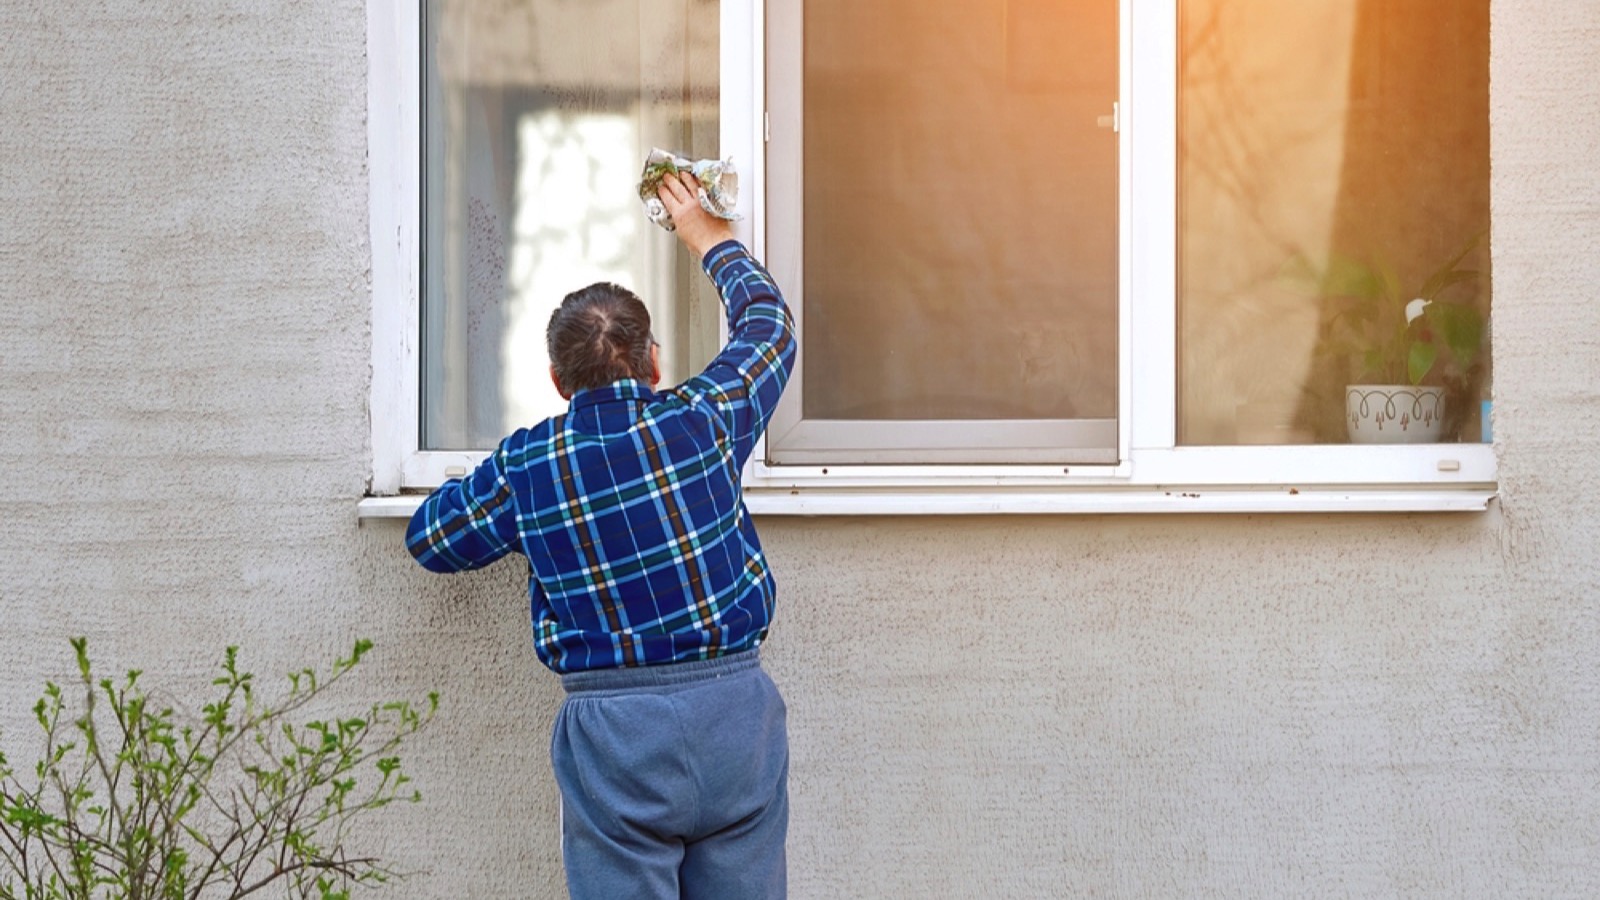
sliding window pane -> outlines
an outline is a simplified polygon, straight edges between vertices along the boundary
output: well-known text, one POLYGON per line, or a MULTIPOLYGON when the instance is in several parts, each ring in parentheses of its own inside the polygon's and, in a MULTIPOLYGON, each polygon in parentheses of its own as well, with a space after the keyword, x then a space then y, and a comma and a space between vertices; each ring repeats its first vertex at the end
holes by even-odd
POLYGON ((810 0, 804 4, 803 143, 803 418, 810 420, 1017 420, 1114 419, 1118 404, 1118 154, 1112 116, 1118 93, 1118 8, 1115 0, 980 0, 932 5, 914 0, 810 0))

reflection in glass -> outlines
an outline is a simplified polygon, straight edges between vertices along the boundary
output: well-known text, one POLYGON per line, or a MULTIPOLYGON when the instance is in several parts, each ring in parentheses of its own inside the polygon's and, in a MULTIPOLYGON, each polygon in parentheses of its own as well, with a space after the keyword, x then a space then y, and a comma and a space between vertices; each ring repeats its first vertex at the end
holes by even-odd
POLYGON ((1109 120, 1118 92, 1117 0, 990 0, 930 5, 912 0, 808 0, 804 6, 804 194, 803 415, 808 419, 1114 419, 1117 411, 1118 142, 1109 120))
POLYGON ((549 381, 544 327, 564 294, 598 280, 616 281, 640 294, 650 308, 668 383, 685 378, 714 355, 720 307, 714 292, 673 238, 645 220, 635 189, 643 159, 653 145, 700 157, 718 156, 718 21, 715 3, 704 0, 511 0, 491 4, 465 0, 428 0, 424 49, 424 229, 422 327, 422 445, 424 449, 487 449, 509 432, 567 408, 549 381))
MULTIPOLYGON (((1481 399, 1488 397, 1488 0, 1186 0, 1181 4, 1179 271, 1180 292, 1179 439, 1185 445, 1335 443, 1363 439, 1346 421, 1347 385, 1381 383, 1441 387, 1447 397, 1439 440, 1479 440, 1481 399)), ((1386 425, 1391 433, 1399 427, 1417 404, 1386 425)))

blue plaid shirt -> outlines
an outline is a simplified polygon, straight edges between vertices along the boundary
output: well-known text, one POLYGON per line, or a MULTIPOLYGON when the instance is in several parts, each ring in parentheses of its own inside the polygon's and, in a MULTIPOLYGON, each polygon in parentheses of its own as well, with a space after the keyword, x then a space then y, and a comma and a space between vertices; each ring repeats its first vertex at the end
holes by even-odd
POLYGON ((739 244, 730 241, 713 248, 702 262, 726 304, 731 340, 704 372, 677 387, 657 394, 640 381, 624 380, 573 395, 568 412, 512 434, 467 478, 446 482, 425 500, 408 525, 407 548, 425 568, 441 573, 479 568, 513 551, 526 555, 536 649, 542 661, 556 673, 703 659, 754 648, 765 638, 772 615, 776 588, 742 498, 740 473, 771 417, 793 365, 796 347, 792 318, 768 272, 739 244))

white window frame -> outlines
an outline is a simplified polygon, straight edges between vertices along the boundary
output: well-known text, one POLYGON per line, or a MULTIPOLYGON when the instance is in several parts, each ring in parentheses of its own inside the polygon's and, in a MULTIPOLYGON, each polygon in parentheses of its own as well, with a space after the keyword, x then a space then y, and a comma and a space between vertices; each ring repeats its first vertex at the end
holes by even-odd
POLYGON ((419 452, 420 419, 421 55, 421 3, 367 0, 369 225, 372 259, 372 382, 369 412, 371 426, 373 471, 367 492, 373 496, 397 495, 405 488, 441 483, 446 467, 465 468, 473 464, 467 453, 448 463, 419 452))
MULTIPOLYGON (((1492 444, 1217 446, 1177 445, 1177 0, 1122 0, 1120 14, 1120 217, 1119 462, 1101 465, 989 464, 768 465, 764 438, 745 472, 746 502, 755 514, 823 514, 1432 511, 1484 510, 1496 493, 1497 464, 1492 444)), ((430 452, 419 449, 420 20, 418 3, 368 0, 369 104, 373 318, 372 438, 374 471, 363 516, 406 515, 417 499, 392 495, 429 488, 471 470, 489 452, 430 452)), ((799 139, 798 135, 770 134, 766 102, 766 12, 763 0, 722 0, 721 152, 734 157, 744 172, 736 234, 766 260, 766 142, 799 139)), ((798 273, 773 269, 781 287, 798 273)))

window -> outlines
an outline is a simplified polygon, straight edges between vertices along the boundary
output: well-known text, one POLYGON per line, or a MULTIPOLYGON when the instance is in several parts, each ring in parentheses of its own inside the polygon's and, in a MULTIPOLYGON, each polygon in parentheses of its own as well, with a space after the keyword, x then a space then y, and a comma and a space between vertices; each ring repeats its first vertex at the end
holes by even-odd
POLYGON ((650 308, 665 380, 682 380, 709 361, 718 349, 721 307, 713 289, 671 237, 644 219, 635 189, 644 157, 655 146, 708 158, 719 153, 720 22, 715 1, 573 3, 556 0, 487 4, 465 0, 433 0, 412 4, 369 3, 373 73, 374 258, 396 245, 397 266, 374 276, 376 293, 385 274, 411 314, 391 333, 375 334, 375 368, 385 400, 374 408, 375 491, 434 485, 471 467, 508 432, 566 409, 549 378, 544 326, 565 293, 597 281, 616 281, 636 291, 650 308))
POLYGON ((1179 134, 1179 441, 1184 444, 1326 444, 1398 435, 1436 441, 1480 441, 1488 370, 1484 331, 1489 295, 1488 0, 1319 0, 1286 4, 1255 0, 1185 0, 1180 9, 1179 134), (1346 406, 1352 392, 1368 405, 1400 405, 1396 417, 1350 421, 1346 406), (1433 301, 1412 322, 1405 322, 1407 304, 1420 297, 1433 301), (1442 401, 1415 399, 1435 387, 1442 401))
POLYGON ((502 433, 561 408, 543 389, 543 320, 563 292, 601 276, 626 281, 652 302, 674 378, 715 352, 721 309, 669 239, 640 216, 631 190, 645 151, 656 145, 736 158, 744 180, 740 234, 768 263, 795 308, 803 345, 797 376, 745 480, 752 509, 778 512, 1481 508, 1493 492, 1495 462, 1486 438, 1489 384, 1487 0, 996 0, 930 5, 897 0, 803 0, 480 4, 433 0, 412 11, 369 3, 374 81, 374 494, 429 486, 475 463, 502 433), (1416 438, 1422 443, 1367 443, 1372 428, 1416 438))
POLYGON ((565 293, 596 281, 613 281, 634 288, 651 308, 668 380, 681 380, 713 357, 716 337, 716 297, 687 256, 642 216, 635 188, 643 158, 654 145, 708 157, 718 153, 718 23, 715 15, 696 22, 692 2, 575 4, 547 1, 489 5, 471 0, 427 0, 423 39, 422 359, 422 449, 485 449, 516 428, 566 409, 547 375, 545 324, 565 293))

